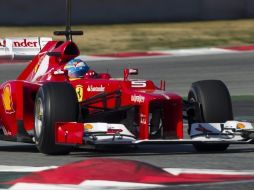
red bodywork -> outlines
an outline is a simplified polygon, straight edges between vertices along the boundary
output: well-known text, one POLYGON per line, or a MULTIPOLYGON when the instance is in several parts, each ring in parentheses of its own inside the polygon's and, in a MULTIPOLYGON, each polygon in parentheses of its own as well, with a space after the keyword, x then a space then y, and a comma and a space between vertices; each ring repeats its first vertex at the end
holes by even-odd
MULTIPOLYGON (((57 82, 66 82, 71 84, 76 91, 79 101, 81 105, 86 104, 88 99, 92 107, 106 107, 111 109, 131 106, 135 107, 135 121, 137 125, 137 131, 136 138, 141 140, 150 138, 149 129, 149 113, 156 107, 162 109, 163 139, 183 139, 182 98, 176 94, 164 91, 162 84, 160 88, 155 86, 153 82, 149 80, 128 80, 128 70, 125 70, 123 79, 115 79, 106 73, 98 73, 95 77, 92 71, 83 78, 75 79, 69 79, 67 71, 64 70, 64 66, 69 60, 79 56, 79 50, 74 42, 68 41, 64 42, 52 41, 47 44, 18 77, 16 80, 7 81, 0 86, 0 125, 2 130, 1 139, 31 142, 34 134, 34 110, 36 94, 38 90, 44 83, 57 82), (99 94, 106 94, 104 99, 99 97, 99 94), (92 97, 96 97, 97 96, 93 101, 90 101, 92 97)), ((76 123, 69 123, 62 126, 70 130, 71 126, 77 126, 72 133, 77 135, 70 138, 70 142, 82 144, 80 131, 83 130, 83 125, 76 123)), ((61 135, 57 137, 57 142, 61 142, 61 135)), ((95 109, 89 108, 91 113, 95 112, 95 109)))

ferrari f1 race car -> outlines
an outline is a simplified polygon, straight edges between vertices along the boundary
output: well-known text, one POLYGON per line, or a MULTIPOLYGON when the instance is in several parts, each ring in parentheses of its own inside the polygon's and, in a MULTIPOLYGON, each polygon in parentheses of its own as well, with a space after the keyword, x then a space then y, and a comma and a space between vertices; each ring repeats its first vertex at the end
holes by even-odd
MULTIPOLYGON (((70 23, 68 23, 65 31, 54 32, 58 35, 66 35, 66 41, 49 41, 21 73, 16 80, 11 80, 3 83, 0 87, 0 139, 21 142, 35 143, 39 151, 45 154, 66 154, 70 152, 72 147, 77 146, 82 147, 104 145, 128 145, 151 144, 193 144, 197 151, 224 151, 232 143, 244 144, 253 142, 254 136, 254 126, 248 122, 234 121, 229 91, 223 82, 218 80, 207 80, 195 82, 191 86, 187 100, 176 94, 165 91, 165 82, 161 80, 161 84, 158 88, 152 81, 140 79, 130 79, 130 75, 138 74, 137 69, 124 69, 123 78, 113 78, 109 73, 97 73, 89 69, 80 76, 72 76, 70 71, 78 65, 71 66, 68 64, 80 54, 78 47, 72 40, 72 35, 79 35, 83 32, 70 30, 70 23), (183 119, 188 120, 188 132, 191 139, 183 139, 183 119)), ((71 2, 67 0, 67 5, 71 2)))

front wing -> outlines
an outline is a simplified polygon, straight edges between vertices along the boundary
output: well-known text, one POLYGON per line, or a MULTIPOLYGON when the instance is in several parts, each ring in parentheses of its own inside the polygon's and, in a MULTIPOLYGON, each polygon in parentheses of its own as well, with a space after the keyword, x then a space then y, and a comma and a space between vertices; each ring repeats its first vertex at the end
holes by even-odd
POLYGON ((200 143, 215 144, 221 143, 219 144, 246 144, 254 142, 254 127, 250 123, 244 122, 232 121, 224 123, 196 123, 192 125, 192 130, 190 135, 192 139, 141 139, 143 140, 138 139, 122 124, 96 123, 79 123, 73 122, 57 123, 55 127, 55 138, 56 144, 67 145, 71 145, 81 147, 85 147, 89 145, 127 145, 150 144, 196 144, 200 143), (224 129, 219 131, 219 126, 224 129), (246 129, 242 128, 246 126, 246 129), (216 130, 216 133, 212 130, 216 130))

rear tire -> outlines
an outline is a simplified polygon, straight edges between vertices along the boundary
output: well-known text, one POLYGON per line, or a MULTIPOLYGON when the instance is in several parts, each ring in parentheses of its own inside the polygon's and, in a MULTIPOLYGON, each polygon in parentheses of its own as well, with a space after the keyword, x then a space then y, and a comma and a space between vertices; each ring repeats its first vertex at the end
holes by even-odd
MULTIPOLYGON (((193 83, 189 92, 188 97, 188 103, 199 102, 200 106, 199 110, 195 110, 194 116, 189 116, 188 123, 189 121, 189 129, 192 123, 223 123, 229 120, 233 120, 233 116, 231 98, 228 90, 226 86, 222 81, 218 80, 203 80, 205 81, 200 81, 193 83), (197 118, 197 116, 200 112, 200 114, 197 118)), ((224 144, 220 143, 212 144, 199 143, 193 145, 196 150, 200 152, 209 151, 224 151, 228 148, 229 144, 224 144)))
POLYGON ((78 115, 78 103, 76 94, 73 88, 70 84, 66 83, 47 83, 42 86, 38 91, 36 96, 35 105, 35 140, 38 150, 42 153, 50 155, 60 155, 67 154, 71 151, 71 147, 67 146, 55 145, 55 122, 73 122, 77 121, 78 115))

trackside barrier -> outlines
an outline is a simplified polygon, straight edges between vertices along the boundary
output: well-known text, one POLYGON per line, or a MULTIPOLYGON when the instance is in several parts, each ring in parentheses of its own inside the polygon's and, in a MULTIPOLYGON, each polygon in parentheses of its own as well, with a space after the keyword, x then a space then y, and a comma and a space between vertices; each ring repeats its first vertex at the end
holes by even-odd
MULTIPOLYGON (((254 0, 73 0, 72 4, 73 12, 72 23, 77 24, 115 23, 155 22, 182 21, 202 20, 225 19, 254 18, 254 0)), ((65 12, 65 0, 60 0, 1 0, 0 25, 59 25, 64 24, 65 12)))
POLYGON ((28 60, 35 56, 46 44, 48 42, 52 40, 52 38, 46 37, 32 37, 24 38, 21 37, 17 38, 7 38, 1 39, 0 37, 0 60, 10 60, 17 59, 28 60))

